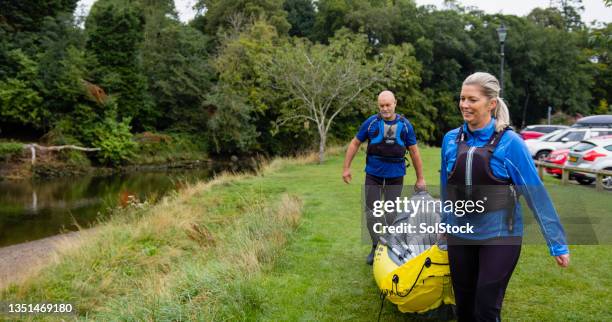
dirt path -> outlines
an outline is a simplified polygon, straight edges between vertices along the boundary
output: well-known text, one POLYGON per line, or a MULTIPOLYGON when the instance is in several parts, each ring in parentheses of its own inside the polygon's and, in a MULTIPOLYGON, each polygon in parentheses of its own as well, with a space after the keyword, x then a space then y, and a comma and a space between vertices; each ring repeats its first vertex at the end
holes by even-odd
POLYGON ((61 244, 78 239, 84 232, 72 232, 45 238, 38 240, 9 246, 0 248, 0 290, 12 283, 17 283, 29 276, 36 273, 52 261, 55 254, 58 248, 61 244))

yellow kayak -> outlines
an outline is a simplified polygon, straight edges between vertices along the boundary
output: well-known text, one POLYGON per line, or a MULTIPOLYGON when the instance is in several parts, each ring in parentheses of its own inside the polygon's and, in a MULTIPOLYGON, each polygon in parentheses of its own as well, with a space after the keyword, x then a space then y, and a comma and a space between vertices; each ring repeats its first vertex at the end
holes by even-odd
MULTIPOLYGON (((373 273, 377 284, 381 291, 381 296, 385 297, 391 302, 397 305, 400 311, 406 313, 424 313, 444 305, 455 305, 452 287, 446 245, 438 242, 435 234, 395 234, 380 237, 380 242, 376 250, 373 266, 373 273)), ((408 223, 425 222, 429 224, 439 222, 440 218, 439 214, 420 214, 416 216, 401 216, 392 224, 397 225, 408 223)))

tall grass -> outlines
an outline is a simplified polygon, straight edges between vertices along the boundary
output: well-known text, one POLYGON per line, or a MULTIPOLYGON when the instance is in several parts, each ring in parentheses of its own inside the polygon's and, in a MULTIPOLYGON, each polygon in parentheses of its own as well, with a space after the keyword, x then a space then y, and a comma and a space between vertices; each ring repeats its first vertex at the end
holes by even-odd
POLYGON ((264 191, 248 188, 235 182, 246 177, 223 175, 207 183, 200 183, 186 188, 179 194, 165 198, 158 205, 135 204, 114 214, 109 222, 105 223, 77 246, 68 244, 61 247, 58 261, 41 274, 20 285, 10 287, 2 293, 2 299, 36 302, 70 302, 75 304, 82 318, 96 320, 190 320, 233 319, 243 317, 244 307, 257 305, 254 290, 245 289, 246 281, 270 265, 300 221, 302 204, 299 198, 286 194, 274 196, 264 191))

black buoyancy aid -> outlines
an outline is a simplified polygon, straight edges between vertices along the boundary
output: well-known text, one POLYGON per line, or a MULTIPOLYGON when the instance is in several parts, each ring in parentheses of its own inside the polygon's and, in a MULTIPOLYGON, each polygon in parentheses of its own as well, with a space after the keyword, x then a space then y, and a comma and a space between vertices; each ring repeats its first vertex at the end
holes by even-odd
POLYGON ((465 139, 466 134, 464 134, 462 125, 458 133, 456 141, 458 145, 457 150, 457 156, 453 169, 448 176, 446 193, 448 199, 453 201, 462 200, 471 200, 475 202, 479 200, 484 200, 485 213, 497 210, 505 209, 511 211, 511 216, 509 216, 509 226, 512 230, 511 222, 515 204, 517 200, 517 196, 515 188, 511 180, 498 178, 494 176, 490 165, 490 161, 494 151, 504 134, 509 128, 494 133, 491 137, 486 145, 482 147, 468 146, 465 139))
POLYGON ((405 126, 407 129, 406 120, 402 115, 399 115, 399 120, 392 125, 386 124, 383 118, 379 114, 377 117, 368 125, 368 133, 374 124, 378 125, 374 133, 374 137, 368 140, 367 153, 367 157, 374 157, 387 162, 397 163, 404 162, 406 151, 406 143, 401 138, 401 134, 405 126))

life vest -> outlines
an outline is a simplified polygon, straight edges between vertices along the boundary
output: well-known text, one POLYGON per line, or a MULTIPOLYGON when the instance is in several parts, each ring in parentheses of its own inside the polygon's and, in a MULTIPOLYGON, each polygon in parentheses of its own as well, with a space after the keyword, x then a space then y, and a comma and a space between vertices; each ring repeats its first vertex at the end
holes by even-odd
POLYGON ((406 151, 406 144, 401 138, 401 132, 408 128, 407 121, 402 115, 398 115, 400 119, 394 124, 390 125, 386 124, 384 120, 379 114, 368 126, 368 134, 371 128, 374 124, 378 125, 374 133, 374 138, 368 139, 367 154, 367 158, 377 158, 386 162, 397 163, 404 162, 406 151))
POLYGON ((447 179, 447 184, 446 191, 448 199, 454 202, 458 200, 471 201, 475 202, 480 201, 484 207, 484 213, 505 209, 511 212, 508 218, 509 224, 509 229, 512 230, 512 220, 515 204, 518 198, 515 187, 511 180, 498 178, 494 176, 490 165, 491 158, 504 133, 510 129, 509 127, 501 131, 494 132, 490 139, 483 147, 467 146, 463 125, 458 132, 456 141, 457 145, 457 156, 454 166, 447 179))

